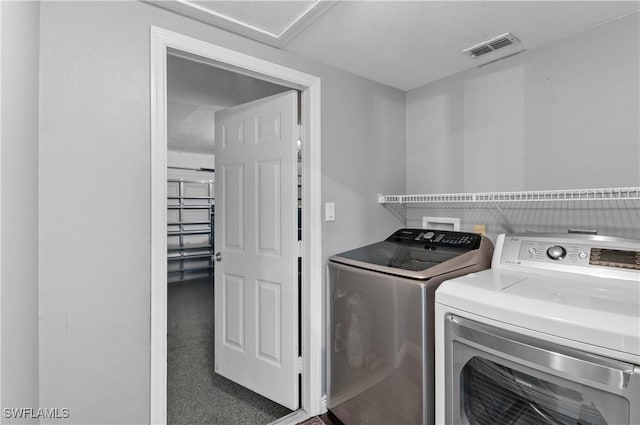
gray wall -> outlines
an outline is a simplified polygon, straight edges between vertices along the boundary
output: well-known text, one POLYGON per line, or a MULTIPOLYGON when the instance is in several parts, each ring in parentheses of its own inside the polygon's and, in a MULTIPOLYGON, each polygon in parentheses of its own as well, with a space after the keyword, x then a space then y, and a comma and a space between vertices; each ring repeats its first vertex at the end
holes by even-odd
POLYGON ((322 84, 323 105, 322 110, 322 192, 323 202, 335 202, 335 221, 323 223, 323 253, 325 257, 385 238, 403 224, 377 203, 377 194, 400 190, 404 192, 405 180, 402 170, 405 166, 405 121, 404 93, 349 74, 318 74, 323 77, 322 84))
MULTIPOLYGON (((38 55, 39 33, 39 2, 1 2, 2 99, 2 145, 1 232, 2 270, 1 343, 2 349, 1 378, 1 408, 38 407, 38 191, 38 55)), ((3 418, 4 423, 18 423, 21 421, 3 418)))
MULTIPOLYGON (((407 193, 427 193, 595 188, 640 185, 639 96, 639 19, 637 13, 504 60, 432 83, 407 93, 407 193)), ((640 237, 640 219, 628 203, 617 203, 615 212, 606 211, 603 205, 573 203, 564 205, 556 203, 540 209, 518 207, 507 213, 516 230, 565 230, 569 227, 599 228, 602 233, 640 237)), ((493 234, 506 230, 503 220, 491 205, 474 210, 432 209, 409 212, 409 224, 418 224, 422 215, 462 216, 465 229, 471 230, 473 223, 488 223, 493 234)))
POLYGON ((42 4, 40 42, 41 102, 40 183, 40 405, 69 407, 72 423, 143 423, 149 420, 150 254, 150 208, 149 25, 156 25, 322 77, 323 200, 336 202, 337 220, 323 227, 323 256, 380 239, 396 229, 398 221, 376 203, 376 192, 404 192, 406 179, 401 171, 405 161, 405 97, 404 93, 219 30, 140 2, 48 2, 42 4))

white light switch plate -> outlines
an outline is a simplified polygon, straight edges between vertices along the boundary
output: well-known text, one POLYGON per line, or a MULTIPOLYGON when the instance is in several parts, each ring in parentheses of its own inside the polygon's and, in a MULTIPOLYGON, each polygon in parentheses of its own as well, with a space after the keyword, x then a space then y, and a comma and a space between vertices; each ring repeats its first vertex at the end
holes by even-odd
POLYGON ((325 203, 325 221, 335 221, 335 203, 330 202, 326 202, 328 203, 325 203))

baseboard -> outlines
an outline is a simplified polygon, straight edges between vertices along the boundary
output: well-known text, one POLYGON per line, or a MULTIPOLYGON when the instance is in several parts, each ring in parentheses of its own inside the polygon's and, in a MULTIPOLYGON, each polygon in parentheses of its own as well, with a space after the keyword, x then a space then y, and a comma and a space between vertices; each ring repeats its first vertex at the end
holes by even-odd
POLYGON ((328 396, 325 392, 321 397, 321 404, 320 406, 321 410, 321 414, 323 414, 327 412, 328 408, 328 396))
POLYGON ((291 413, 268 424, 269 425, 295 425, 308 419, 312 416, 303 409, 299 409, 291 413))

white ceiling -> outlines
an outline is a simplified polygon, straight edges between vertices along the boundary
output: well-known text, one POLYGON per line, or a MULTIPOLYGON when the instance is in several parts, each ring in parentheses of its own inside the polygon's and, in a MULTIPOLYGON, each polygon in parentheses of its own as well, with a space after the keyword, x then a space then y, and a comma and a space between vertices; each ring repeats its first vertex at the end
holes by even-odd
POLYGON ((568 36, 638 10, 640 2, 636 1, 336 1, 180 1, 163 2, 162 6, 306 57, 405 91, 412 89, 525 49, 530 49, 568 36), (523 41, 519 44, 510 46, 475 59, 461 53, 466 48, 507 32, 511 32, 523 41))
MULTIPOLYGON (((203 1, 173 0, 155 4, 285 50, 405 91, 524 50, 546 44, 639 10, 640 1, 351 1, 203 1), (476 59, 464 54, 462 50, 510 31, 522 41, 476 59)), ((213 153, 213 119, 215 111, 282 91, 286 88, 176 56, 168 56, 168 143, 171 150, 204 153, 213 153)))

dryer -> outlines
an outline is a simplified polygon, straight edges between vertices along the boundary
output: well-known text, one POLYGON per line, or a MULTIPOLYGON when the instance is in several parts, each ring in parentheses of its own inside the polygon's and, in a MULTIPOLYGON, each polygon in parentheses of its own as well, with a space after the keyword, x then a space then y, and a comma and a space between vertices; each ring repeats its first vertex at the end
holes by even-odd
POLYGON ((640 241, 628 239, 576 234, 513 234, 498 236, 491 269, 447 281, 436 291, 436 423, 450 425, 635 425, 640 423, 640 241))
POLYGON ((400 229, 383 241, 333 256, 329 259, 328 330, 327 352, 328 356, 328 405, 330 412, 346 425, 355 424, 433 424, 434 418, 434 291, 443 280, 488 268, 493 250, 492 242, 478 234, 459 232, 417 229, 400 229))

